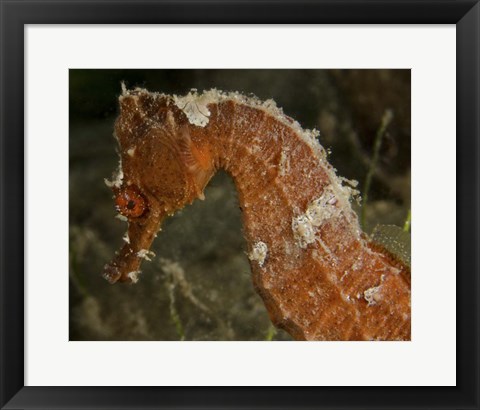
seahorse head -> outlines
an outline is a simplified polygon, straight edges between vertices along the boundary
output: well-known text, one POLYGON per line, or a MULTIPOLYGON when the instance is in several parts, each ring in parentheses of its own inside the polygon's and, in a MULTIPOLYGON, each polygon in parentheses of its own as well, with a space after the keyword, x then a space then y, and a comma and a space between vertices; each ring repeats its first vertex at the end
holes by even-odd
POLYGON ((124 92, 120 97, 120 114, 115 123, 115 136, 118 142, 120 159, 119 166, 112 180, 105 183, 113 190, 115 207, 120 217, 128 222, 128 231, 124 238, 126 242, 114 259, 105 268, 103 276, 112 283, 119 281, 135 281, 139 271, 141 260, 146 258, 147 253, 164 217, 172 214, 197 198, 203 198, 203 189, 213 173, 213 165, 208 150, 193 141, 192 128, 184 114, 172 103, 171 97, 160 94, 149 93, 144 90, 138 89, 124 92))

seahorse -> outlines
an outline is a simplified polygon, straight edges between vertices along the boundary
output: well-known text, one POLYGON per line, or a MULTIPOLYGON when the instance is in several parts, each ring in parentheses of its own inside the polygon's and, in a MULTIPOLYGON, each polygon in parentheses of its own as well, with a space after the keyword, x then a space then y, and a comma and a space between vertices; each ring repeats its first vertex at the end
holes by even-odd
POLYGON ((110 263, 106 265, 103 274, 109 282, 137 282, 142 260, 152 257, 150 249, 164 219, 198 198, 203 200, 205 187, 217 170, 222 168, 232 176, 238 193, 254 286, 263 300, 273 324, 288 331, 296 340, 411 340, 411 284, 409 267, 370 240, 362 231, 351 203, 355 183, 337 176, 317 138, 317 132, 305 130, 294 120, 283 113, 273 100, 264 101, 235 92, 224 92, 214 89, 200 93, 193 89, 185 96, 167 95, 138 88, 129 91, 124 86, 119 98, 120 112, 113 130, 119 144, 120 164, 111 181, 105 181, 112 188, 119 217, 128 221, 125 243, 110 263))

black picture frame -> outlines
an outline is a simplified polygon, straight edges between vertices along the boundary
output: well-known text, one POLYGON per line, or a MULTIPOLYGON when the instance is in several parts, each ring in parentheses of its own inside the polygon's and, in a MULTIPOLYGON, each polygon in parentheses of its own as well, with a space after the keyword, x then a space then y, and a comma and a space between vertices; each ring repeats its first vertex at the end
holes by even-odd
POLYGON ((122 409, 158 408, 287 409, 303 408, 356 409, 424 409, 479 409, 479 260, 478 256, 479 242, 479 149, 480 5, 478 0, 392 1, 385 0, 301 1, 194 1, 190 0, 164 1, 56 1, 40 0, 22 1, 0 0, 1 28, 1 107, 0 236, 1 342, 0 405, 2 409, 64 408, 87 409, 99 408, 122 409), (456 24, 457 73, 457 272, 457 387, 156 387, 24 387, 24 227, 24 25, 29 24, 88 24, 218 24, 274 24, 456 24))

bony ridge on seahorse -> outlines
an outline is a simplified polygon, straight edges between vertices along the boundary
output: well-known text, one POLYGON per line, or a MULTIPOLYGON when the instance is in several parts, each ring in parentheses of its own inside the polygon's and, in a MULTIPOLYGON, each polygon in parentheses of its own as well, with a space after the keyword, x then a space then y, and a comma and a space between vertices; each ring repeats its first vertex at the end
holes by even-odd
POLYGON ((345 179, 339 178, 327 160, 325 151, 317 141, 315 132, 304 130, 270 100, 264 102, 238 93, 228 93, 212 90, 199 94, 194 90, 182 97, 153 93, 143 89, 125 90, 120 97, 120 114, 115 124, 115 134, 120 147, 120 165, 112 181, 106 181, 115 194, 116 207, 122 218, 129 220, 123 248, 105 268, 103 277, 112 282, 137 282, 141 261, 151 257, 150 247, 163 219, 198 198, 203 199, 204 188, 218 169, 223 168, 232 176, 238 191, 254 284, 263 301, 274 324, 283 328, 298 340, 411 340, 410 269, 371 241, 362 232, 349 202, 353 190, 345 179))

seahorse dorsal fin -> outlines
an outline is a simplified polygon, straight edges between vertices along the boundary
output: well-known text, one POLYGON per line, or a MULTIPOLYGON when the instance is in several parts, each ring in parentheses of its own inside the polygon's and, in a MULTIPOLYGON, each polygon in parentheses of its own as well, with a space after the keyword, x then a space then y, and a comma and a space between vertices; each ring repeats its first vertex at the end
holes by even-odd
POLYGON ((371 238, 374 242, 382 246, 401 261, 411 267, 411 238, 410 233, 395 225, 377 225, 372 233, 371 238))

